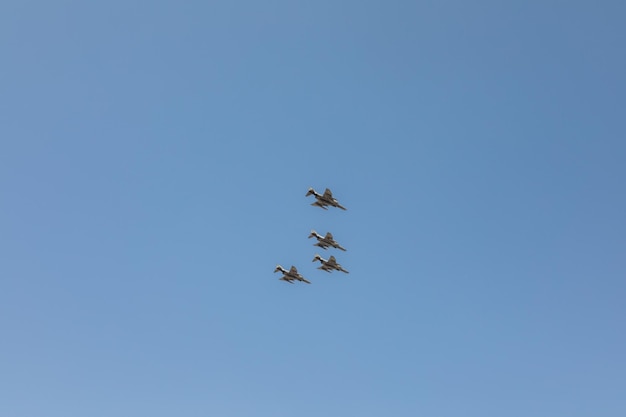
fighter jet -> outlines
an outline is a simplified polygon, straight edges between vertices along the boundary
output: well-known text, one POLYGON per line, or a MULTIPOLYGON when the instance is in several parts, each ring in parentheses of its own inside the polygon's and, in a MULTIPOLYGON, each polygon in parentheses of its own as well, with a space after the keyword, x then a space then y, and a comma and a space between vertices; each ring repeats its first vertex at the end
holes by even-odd
POLYGON ((321 257, 317 253, 312 261, 313 263, 317 260, 321 261, 321 266, 317 268, 329 272, 335 270, 340 271, 345 273, 349 273, 347 270, 343 269, 341 265, 337 263, 335 257, 331 255, 327 261, 321 257))
POLYGON ((309 188, 309 189, 305 196, 314 195, 316 199, 316 201, 310 205, 321 207, 326 210, 328 205, 339 208, 346 211, 346 208, 339 204, 337 200, 333 198, 332 193, 330 189, 326 188, 324 194, 322 195, 316 192, 313 188, 309 188))
POLYGON ((279 271, 283 273, 283 277, 279 278, 279 280, 283 280, 292 284, 294 280, 297 280, 309 284, 311 283, 300 274, 298 272, 296 266, 291 266, 290 270, 288 271, 281 266, 282 265, 277 265, 274 273, 279 271))
POLYGON ((326 249, 330 246, 334 248, 342 250, 342 251, 346 251, 346 249, 340 246, 333 238, 332 234, 329 232, 324 236, 319 235, 315 230, 311 230, 311 234, 307 237, 310 238, 314 237, 319 241, 313 245, 326 249))

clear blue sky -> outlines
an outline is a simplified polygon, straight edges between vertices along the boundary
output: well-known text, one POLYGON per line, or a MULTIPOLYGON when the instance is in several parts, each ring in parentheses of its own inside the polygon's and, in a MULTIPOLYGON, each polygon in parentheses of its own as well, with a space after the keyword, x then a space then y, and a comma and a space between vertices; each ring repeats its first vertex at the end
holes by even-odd
POLYGON ((172 1, 8 1, 0 5, 0 413, 8 417, 134 417, 138 416, 301 417, 334 416, 524 417, 585 416, 620 417, 626 415, 626 124, 626 4, 621 1, 172 1), (331 231, 348 252, 333 252, 350 274, 327 274, 315 268, 310 230, 331 231), (311 185, 320 191, 329 186, 348 211, 319 210, 304 195, 311 185), (272 272, 276 264, 295 265, 313 284, 288 285, 272 272))

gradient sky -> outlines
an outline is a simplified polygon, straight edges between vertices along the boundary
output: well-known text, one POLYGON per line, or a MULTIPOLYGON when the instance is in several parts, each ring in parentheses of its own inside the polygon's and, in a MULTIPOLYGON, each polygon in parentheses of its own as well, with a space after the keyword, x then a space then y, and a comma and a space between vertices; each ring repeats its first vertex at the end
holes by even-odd
POLYGON ((485 417, 626 416, 626 194, 626 25, 626 4, 621 1, 208 1, 4 1, 0 9, 0 415, 14 417, 258 416, 262 417, 373 416, 485 417), (348 211, 318 209, 304 196, 310 185, 320 191, 329 186, 348 211), (320 251, 306 238, 311 229, 332 233, 348 252, 320 251), (276 264, 295 265, 313 284, 288 285, 272 272, 276 264), (351 274, 319 272, 311 258, 333 254, 351 274))

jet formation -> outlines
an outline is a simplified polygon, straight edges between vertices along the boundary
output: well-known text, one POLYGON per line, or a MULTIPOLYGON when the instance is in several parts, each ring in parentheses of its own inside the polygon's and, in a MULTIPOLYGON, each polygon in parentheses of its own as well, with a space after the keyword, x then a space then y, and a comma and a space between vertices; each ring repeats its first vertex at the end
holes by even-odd
MULTIPOLYGON (((316 201, 310 204, 328 211, 328 206, 335 207, 343 210, 347 209, 334 198, 330 189, 326 188, 323 194, 318 193, 312 188, 309 189, 305 196, 313 195, 316 201)), ((319 234, 313 229, 307 238, 315 238, 317 242, 313 245, 326 250, 332 248, 347 251, 340 244, 335 241, 332 233, 328 232, 323 236, 319 234)), ((296 281, 303 282, 308 284, 312 283, 299 273, 296 267, 292 265, 288 271, 280 265, 277 265, 274 272, 280 272, 284 275, 278 279, 292 284, 296 281)), ((337 261, 335 257, 331 255, 328 260, 322 258, 319 254, 315 254, 312 262, 319 261, 322 265, 316 268, 327 272, 338 271, 348 273, 337 261)))

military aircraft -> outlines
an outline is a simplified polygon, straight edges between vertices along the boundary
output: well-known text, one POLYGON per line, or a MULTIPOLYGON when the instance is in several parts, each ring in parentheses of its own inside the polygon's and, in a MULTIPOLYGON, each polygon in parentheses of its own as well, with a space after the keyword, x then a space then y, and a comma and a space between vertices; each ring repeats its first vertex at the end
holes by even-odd
POLYGON ((274 271, 274 273, 279 271, 283 273, 283 277, 279 278, 279 280, 283 280, 292 284, 294 280, 297 280, 309 284, 311 283, 300 274, 298 272, 296 266, 291 266, 290 270, 288 271, 281 266, 282 265, 277 265, 274 271))
POLYGON ((335 257, 331 255, 328 260, 323 259, 319 254, 316 254, 312 262, 318 260, 321 262, 321 266, 317 268, 329 272, 335 270, 340 271, 345 273, 349 273, 347 270, 343 269, 341 265, 337 263, 335 257))
POLYGON ((309 189, 305 196, 314 195, 316 201, 310 205, 321 207, 326 210, 328 205, 339 208, 343 210, 347 209, 340 204, 339 204, 337 200, 333 198, 332 193, 330 189, 326 188, 324 194, 322 195, 316 192, 313 188, 309 188, 309 189))
POLYGON ((314 237, 319 241, 313 245, 326 249, 330 246, 334 248, 342 250, 342 251, 346 251, 346 249, 340 246, 333 238, 332 234, 329 232, 324 236, 319 235, 315 230, 311 230, 311 234, 307 237, 310 238, 314 237))

